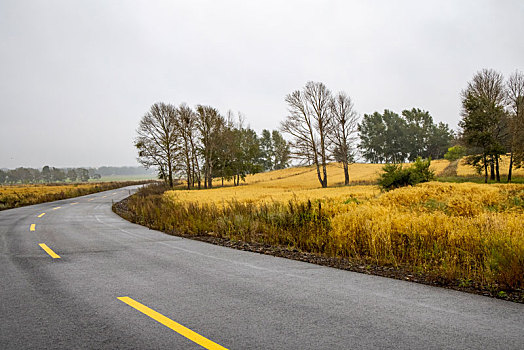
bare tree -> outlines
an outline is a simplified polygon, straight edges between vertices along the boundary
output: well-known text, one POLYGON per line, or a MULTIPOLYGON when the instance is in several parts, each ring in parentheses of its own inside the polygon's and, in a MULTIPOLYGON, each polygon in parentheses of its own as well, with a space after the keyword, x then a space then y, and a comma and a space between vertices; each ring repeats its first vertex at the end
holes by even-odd
POLYGON ((196 109, 197 121, 196 125, 200 133, 201 141, 201 151, 203 156, 204 188, 212 188, 213 166, 213 158, 218 147, 219 135, 225 124, 225 120, 216 109, 210 106, 206 106, 198 105, 196 109))
POLYGON ((327 151, 329 144, 327 137, 331 123, 331 111, 330 107, 331 99, 331 93, 323 83, 317 82, 308 82, 302 91, 297 90, 286 96, 289 114, 286 119, 281 125, 282 131, 291 135, 294 139, 292 143, 294 150, 294 155, 299 158, 305 160, 311 159, 316 166, 318 179, 323 188, 327 187, 327 168, 328 155, 327 151))
POLYGON ((190 107, 185 104, 181 104, 177 109, 176 128, 181 140, 180 151, 180 157, 184 166, 184 170, 187 180, 187 188, 189 189, 197 183, 200 185, 200 170, 198 164, 198 156, 195 144, 196 122, 196 116, 194 111, 190 107))
POLYGON ((172 104, 159 103, 155 103, 143 117, 140 122, 137 131, 137 137, 134 144, 138 151, 138 161, 147 168, 154 167, 158 168, 160 177, 165 180, 170 187, 173 187, 173 174, 176 163, 177 138, 176 131, 176 109, 172 104))
POLYGON ((506 86, 506 94, 508 106, 511 108, 509 125, 510 131, 510 162, 508 174, 508 182, 511 182, 512 172, 513 165, 520 167, 524 162, 524 74, 517 70, 509 77, 506 86))
POLYGON ((345 185, 349 185, 349 164, 353 162, 355 154, 353 147, 353 145, 356 140, 355 134, 358 132, 358 115, 354 109, 353 103, 350 97, 343 92, 339 92, 332 100, 330 105, 332 116, 331 120, 332 124, 328 136, 334 147, 333 151, 334 159, 342 163, 344 171, 344 181, 345 185))

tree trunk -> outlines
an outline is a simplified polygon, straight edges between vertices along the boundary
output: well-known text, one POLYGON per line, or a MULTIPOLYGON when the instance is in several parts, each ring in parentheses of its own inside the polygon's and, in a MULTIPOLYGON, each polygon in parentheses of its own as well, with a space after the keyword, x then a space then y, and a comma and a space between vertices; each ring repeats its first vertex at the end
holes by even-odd
POLYGON ((496 177, 496 181, 499 182, 500 182, 500 178, 499 165, 499 158, 501 158, 497 155, 495 158, 496 177))
POLYGON ((323 188, 327 188, 327 173, 326 164, 324 161, 322 166, 323 168, 323 177, 322 186, 323 188))
POLYGON ((345 186, 349 185, 349 174, 348 163, 346 162, 343 163, 344 171, 344 182, 345 186))
POLYGON ((320 170, 320 165, 317 160, 315 163, 317 172, 317 177, 319 181, 322 186, 323 187, 324 187, 323 185, 323 181, 320 170))
POLYGON ((173 180, 172 171, 171 162, 168 162, 169 169, 168 170, 168 177, 169 187, 172 188, 173 188, 173 180))
POLYGON ((508 177, 507 182, 510 183, 512 179, 512 174, 513 158, 513 152, 511 152, 510 155, 510 161, 508 173, 508 177))
POLYGON ((495 180, 494 158, 492 154, 491 156, 490 163, 490 180, 495 180))
POLYGON ((211 156, 209 156, 208 167, 208 178, 207 182, 208 184, 208 188, 212 188, 212 171, 211 156))
POLYGON ((487 158, 485 154, 483 158, 484 162, 485 178, 485 183, 488 183, 488 171, 487 158))

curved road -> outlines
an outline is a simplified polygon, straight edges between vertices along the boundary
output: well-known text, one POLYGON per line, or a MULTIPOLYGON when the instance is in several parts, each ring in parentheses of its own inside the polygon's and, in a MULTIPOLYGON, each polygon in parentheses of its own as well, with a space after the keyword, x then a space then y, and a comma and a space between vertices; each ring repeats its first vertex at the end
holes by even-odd
POLYGON ((0 212, 0 349, 202 349, 201 345, 210 349, 368 349, 520 349, 524 348, 524 305, 418 284, 355 273, 264 255, 236 250, 171 236, 126 222, 111 211, 111 202, 124 199, 133 189, 121 189, 72 199, 4 211, 0 212))

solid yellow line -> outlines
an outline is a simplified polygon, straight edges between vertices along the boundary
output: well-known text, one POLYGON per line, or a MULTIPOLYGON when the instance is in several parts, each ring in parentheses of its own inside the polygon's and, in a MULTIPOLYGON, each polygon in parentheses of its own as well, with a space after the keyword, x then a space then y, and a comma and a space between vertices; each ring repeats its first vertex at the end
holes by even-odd
POLYGON ((43 214, 42 212, 39 216, 38 214, 38 218, 44 217, 43 216, 47 213, 44 212, 43 214))
POLYGON ((30 227, 30 231, 35 231, 36 227, 36 225, 35 224, 31 224, 30 227))
POLYGON ((60 256, 58 255, 45 244, 44 243, 40 243, 39 246, 45 251, 53 258, 60 258, 60 256))
POLYGON ((173 330, 183 336, 203 347, 207 349, 223 349, 227 350, 227 349, 216 343, 202 336, 195 332, 172 320, 155 311, 144 305, 128 297, 118 297, 118 299, 155 320, 156 321, 173 330))
POLYGON ((62 208, 59 206, 54 208, 51 210, 56 210, 62 208))

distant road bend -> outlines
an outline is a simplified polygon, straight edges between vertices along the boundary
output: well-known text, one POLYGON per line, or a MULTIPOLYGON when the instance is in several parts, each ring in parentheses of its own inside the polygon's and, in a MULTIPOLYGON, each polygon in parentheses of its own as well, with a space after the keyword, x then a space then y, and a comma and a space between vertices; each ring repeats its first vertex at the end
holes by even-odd
POLYGON ((291 260, 232 249, 168 235, 126 222, 111 211, 111 203, 125 198, 135 188, 127 188, 0 212, 0 316, 0 349, 293 349, 524 349, 524 305, 435 287, 334 269, 291 260))

